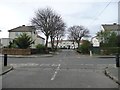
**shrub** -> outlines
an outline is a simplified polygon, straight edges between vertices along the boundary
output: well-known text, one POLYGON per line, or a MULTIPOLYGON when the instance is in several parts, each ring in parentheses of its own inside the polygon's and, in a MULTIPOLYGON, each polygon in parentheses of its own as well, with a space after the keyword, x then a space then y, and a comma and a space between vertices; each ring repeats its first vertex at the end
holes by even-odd
POLYGON ((37 53, 45 53, 45 46, 41 44, 37 44, 39 45, 36 45, 37 53))
POLYGON ((120 53, 120 47, 105 47, 103 48, 102 46, 101 50, 101 54, 108 55, 112 54, 115 55, 116 53, 120 53))
POLYGON ((89 41, 85 40, 84 39, 82 46, 81 44, 80 48, 78 48, 77 52, 80 52, 84 54, 88 54, 90 49, 90 47, 91 45, 89 41))
POLYGON ((39 45, 36 45, 37 50, 38 49, 45 48, 45 46, 41 44, 37 44, 39 45))
POLYGON ((10 41, 8 46, 5 48, 17 48, 14 40, 12 41, 10 41))
POLYGON ((25 49, 30 48, 33 43, 34 45, 34 40, 32 40, 31 36, 30 36, 25 33, 20 34, 17 38, 16 38, 9 42, 9 45, 6 47, 10 48, 14 48, 25 49))
POLYGON ((20 34, 16 39, 15 37, 14 42, 18 48, 25 49, 30 48, 33 43, 34 45, 34 40, 32 40, 31 36, 30 36, 25 33, 20 34))

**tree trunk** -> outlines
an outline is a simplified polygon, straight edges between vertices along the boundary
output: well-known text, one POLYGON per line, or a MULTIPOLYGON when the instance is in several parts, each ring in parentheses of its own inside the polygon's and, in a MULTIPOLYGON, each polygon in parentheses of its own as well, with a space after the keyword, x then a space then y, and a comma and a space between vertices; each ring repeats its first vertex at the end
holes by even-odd
POLYGON ((46 53, 48 53, 48 38, 50 37, 46 36, 46 40, 45 47, 46 53))
POLYGON ((76 42, 78 43, 78 50, 80 47, 80 42, 76 42))
POLYGON ((59 38, 57 37, 56 49, 58 48, 59 38))
POLYGON ((77 41, 78 45, 78 50, 80 47, 80 43, 81 39, 80 39, 77 41))
POLYGON ((51 35, 51 48, 53 52, 54 49, 54 39, 51 35))

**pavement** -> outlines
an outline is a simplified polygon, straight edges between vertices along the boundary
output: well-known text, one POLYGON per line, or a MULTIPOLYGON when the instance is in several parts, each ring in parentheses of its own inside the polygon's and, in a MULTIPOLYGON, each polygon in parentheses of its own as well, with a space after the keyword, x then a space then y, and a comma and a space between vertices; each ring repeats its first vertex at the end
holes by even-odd
POLYGON ((13 68, 12 66, 4 66, 6 67, 2 66, 2 72, 0 72, 0 76, 5 74, 10 71, 14 69, 13 68))
MULTIPOLYGON (((114 67, 106 67, 105 70, 105 72, 104 72, 106 76, 107 76, 114 81, 120 85, 119 76, 118 71, 119 73, 120 68, 114 67)), ((93 57, 102 58, 116 58, 116 56, 114 55, 97 55, 93 57)))
POLYGON ((114 55, 93 55, 93 57, 102 58, 116 58, 116 56, 114 55))
MULTIPOLYGON (((114 81, 120 85, 119 74, 118 73, 120 70, 120 68, 119 68, 115 66, 116 67, 107 67, 105 68, 105 72, 104 72, 106 76, 107 76, 114 81)), ((102 58, 116 58, 116 56, 114 55, 93 55, 93 57, 102 58)))
POLYGON ((120 68, 114 67, 106 67, 105 72, 106 77, 107 76, 120 85, 120 82, 118 78, 119 78, 119 74, 118 73, 120 69, 120 68))
MULTIPOLYGON (((37 54, 35 55, 7 55, 8 57, 21 58, 28 58, 26 57, 30 58, 41 57, 52 57, 54 55, 52 54, 37 54)), ((5 55, 0 55, 2 57, 5 55)))

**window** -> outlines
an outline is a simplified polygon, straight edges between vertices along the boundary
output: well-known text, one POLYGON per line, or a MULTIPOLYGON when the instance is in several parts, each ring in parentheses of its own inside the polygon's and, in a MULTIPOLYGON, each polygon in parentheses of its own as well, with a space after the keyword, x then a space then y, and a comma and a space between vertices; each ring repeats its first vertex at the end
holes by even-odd
POLYGON ((19 36, 21 34, 19 32, 15 32, 15 36, 19 36))

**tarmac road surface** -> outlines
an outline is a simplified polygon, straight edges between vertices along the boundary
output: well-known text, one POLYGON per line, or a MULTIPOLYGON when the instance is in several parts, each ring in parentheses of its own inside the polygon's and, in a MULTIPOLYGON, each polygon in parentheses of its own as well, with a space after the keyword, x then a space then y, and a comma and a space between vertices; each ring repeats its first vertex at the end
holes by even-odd
POLYGON ((99 58, 91 57, 88 55, 80 55, 75 52, 76 51, 70 50, 63 50, 63 51, 59 53, 59 54, 52 57, 46 57, 42 58, 38 57, 34 58, 8 58, 8 63, 14 67, 14 70, 4 75, 3 76, 3 88, 116 88, 118 87, 117 83, 116 83, 104 75, 103 70, 104 72, 105 67, 109 66, 114 67, 115 65, 115 61, 113 58, 109 59, 106 58, 104 59, 99 58))

